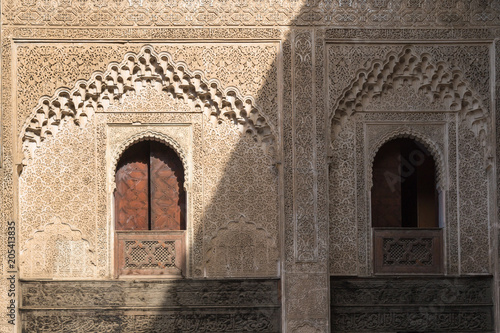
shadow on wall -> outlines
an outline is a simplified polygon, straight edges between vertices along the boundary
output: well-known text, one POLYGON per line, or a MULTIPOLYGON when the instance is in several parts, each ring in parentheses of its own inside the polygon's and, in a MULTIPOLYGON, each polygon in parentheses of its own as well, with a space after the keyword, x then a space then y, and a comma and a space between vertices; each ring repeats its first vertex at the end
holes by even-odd
MULTIPOLYGON (((204 207, 198 221, 195 211, 192 215, 193 241, 189 250, 191 266, 190 276, 195 280, 180 281, 165 293, 160 313, 147 315, 144 321, 132 320, 124 331, 159 332, 183 331, 188 332, 281 332, 281 310, 276 307, 278 298, 273 299, 277 290, 284 260, 293 262, 293 258, 285 258, 284 247, 290 251, 293 246, 293 229, 286 230, 285 244, 281 244, 280 235, 286 226, 285 219, 291 221, 292 179, 292 146, 294 142, 302 147, 314 147, 315 133, 310 130, 315 120, 311 112, 311 100, 313 80, 312 68, 313 64, 314 34, 312 29, 302 35, 297 43, 295 65, 308 82, 295 103, 304 115, 300 124, 295 125, 296 135, 292 133, 291 47, 288 33, 282 38, 281 43, 264 44, 279 47, 275 60, 249 58, 238 63, 244 73, 247 67, 268 66, 268 72, 260 78, 250 78, 261 84, 259 91, 253 97, 261 112, 258 118, 242 109, 239 115, 218 110, 218 115, 204 118, 201 153, 203 188, 202 205, 193 201, 193 208, 204 207), (252 131, 239 133, 241 121, 252 121, 252 131), (284 194, 285 216, 280 210, 284 194), (199 281, 204 281, 201 293, 198 287, 199 281), (280 77, 280 66, 284 67, 283 78, 280 77), (280 95, 285 95, 280 104, 280 95), (265 280, 252 280, 247 278, 256 278, 265 280)), ((302 174, 298 177, 310 191, 305 199, 310 208, 314 206, 313 185, 309 182, 313 171, 314 148, 297 152, 304 164, 299 166, 302 174)), ((315 233, 315 225, 305 226, 315 233)), ((304 256, 314 256, 310 252, 304 256)), ((314 241, 319 237, 313 234, 314 241)))
MULTIPOLYGON (((268 72, 262 78, 252 78, 262 85, 255 97, 255 104, 262 110, 258 118, 243 111, 240 115, 230 114, 203 118, 201 154, 203 187, 202 205, 193 202, 194 209, 201 206, 204 210, 199 216, 193 211, 193 247, 188 251, 192 265, 190 274, 195 280, 182 282, 192 293, 188 296, 179 288, 173 288, 164 296, 163 313, 150 317, 147 332, 191 331, 196 332, 281 332, 281 313, 274 297, 278 287, 283 255, 280 242, 280 231, 283 218, 280 212, 280 196, 282 183, 280 179, 282 135, 279 131, 282 120, 282 106, 278 104, 281 86, 289 90, 290 79, 282 82, 278 76, 280 59, 252 59, 237 62, 242 68, 254 66, 268 66, 268 72), (242 118, 253 121, 254 132, 246 133, 238 132, 242 118), (203 292, 196 291, 196 279, 204 279, 203 292), (247 278, 266 278, 259 281, 247 278), (197 309, 188 309, 194 304, 197 309)), ((279 43, 272 43, 276 48, 279 43)))
MULTIPOLYGON (((240 119, 230 117, 215 124, 206 121, 203 131, 203 174, 204 188, 202 225, 203 235, 194 230, 194 242, 203 242, 202 254, 191 248, 192 276, 196 278, 263 278, 283 277, 283 272, 289 270, 296 261, 328 260, 328 248, 324 239, 328 234, 328 226, 325 222, 318 228, 316 224, 318 205, 326 207, 328 198, 318 198, 317 192, 327 193, 325 134, 329 123, 324 95, 324 37, 315 28, 305 30, 289 31, 281 39, 279 51, 262 80, 262 85, 254 97, 272 131, 271 133, 258 133, 267 129, 260 123, 254 122, 257 135, 273 135, 273 146, 263 146, 256 135, 235 133, 240 119), (292 207, 297 207, 297 220, 295 226, 292 207), (298 189, 297 197, 293 196, 294 188, 298 189), (322 171, 317 174, 318 162, 322 171)), ((246 292, 218 294, 229 296, 222 303, 236 308, 235 312, 204 315, 189 311, 180 316, 188 325, 197 325, 196 332, 220 331, 229 332, 249 331, 254 332, 282 332, 281 315, 286 312, 298 318, 317 317, 328 318, 327 288, 311 294, 317 286, 298 286, 304 295, 293 295, 297 298, 305 297, 312 306, 282 310, 278 319, 277 313, 261 307, 258 298, 246 298, 246 292), (244 309, 245 306, 256 306, 252 309, 244 309)), ((150 331, 161 330, 169 320, 168 315, 150 323, 150 331)), ((250 59, 243 66, 259 66, 266 63, 265 58, 260 65, 250 59)), ((323 9, 310 5, 310 11, 323 9)), ((290 26, 297 25, 294 19, 290 26)))

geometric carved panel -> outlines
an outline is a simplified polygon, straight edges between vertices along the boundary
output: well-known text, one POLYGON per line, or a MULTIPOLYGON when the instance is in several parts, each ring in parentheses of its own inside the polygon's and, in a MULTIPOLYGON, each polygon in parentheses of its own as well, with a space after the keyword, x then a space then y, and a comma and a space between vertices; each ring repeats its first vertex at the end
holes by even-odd
POLYGON ((116 263, 117 275, 121 276, 128 275, 166 275, 178 276, 185 273, 185 231, 179 230, 170 230, 152 231, 147 230, 145 231, 117 231, 116 236, 116 263))
POLYGON ((240 276, 271 276, 276 274, 278 253, 277 246, 274 240, 264 229, 259 227, 254 222, 248 221, 242 217, 237 221, 231 221, 225 226, 219 229, 215 237, 210 241, 210 245, 207 254, 207 270, 211 276, 229 276, 233 277, 240 276))
POLYGON ((22 257, 21 266, 21 277, 37 277, 37 272, 42 271, 40 277, 89 277, 97 272, 96 268, 99 264, 95 257, 97 250, 97 234, 99 230, 96 226, 97 218, 96 205, 98 172, 96 172, 96 149, 95 126, 91 123, 84 129, 80 129, 70 122, 64 124, 57 135, 46 140, 44 145, 36 149, 32 164, 24 167, 19 178, 19 225, 18 229, 19 245, 22 257), (80 257, 83 264, 79 269, 75 266, 70 269, 65 268, 80 257), (59 265, 56 261, 66 257, 59 265), (54 223, 60 223, 60 227, 55 227, 54 223), (63 253, 62 258, 56 253, 63 253), (78 253, 84 253, 81 257, 78 253))
POLYGON ((341 278, 331 277, 331 300, 332 332, 493 332, 492 310, 493 306, 492 298, 493 294, 491 277, 477 277, 455 278, 436 277, 374 278, 341 278))
POLYGON ((204 145, 202 158, 203 168, 203 201, 200 205, 203 209, 202 223, 203 227, 203 269, 208 277, 230 277, 255 276, 266 277, 278 275, 279 245, 279 220, 278 171, 270 154, 263 154, 260 146, 247 135, 239 136, 231 123, 225 121, 219 124, 208 124, 203 127, 204 142, 209 143, 204 145))
POLYGON ((24 332, 35 332, 43 328, 45 332, 129 332, 140 333, 163 332, 254 332, 275 333, 280 332, 280 307, 279 280, 274 279, 244 280, 210 280, 162 279, 154 282, 126 281, 61 281, 21 282, 21 316, 24 332))

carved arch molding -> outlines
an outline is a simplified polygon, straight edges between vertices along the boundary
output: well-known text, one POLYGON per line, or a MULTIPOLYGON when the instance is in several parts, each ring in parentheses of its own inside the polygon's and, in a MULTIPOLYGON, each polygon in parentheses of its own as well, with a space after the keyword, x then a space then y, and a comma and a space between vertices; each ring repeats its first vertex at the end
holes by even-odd
POLYGON ((126 97, 132 94, 138 94, 147 87, 151 87, 159 92, 188 105, 193 112, 202 112, 213 121, 220 122, 228 118, 244 133, 251 135, 266 151, 274 152, 275 132, 252 96, 242 96, 236 87, 223 88, 217 79, 207 79, 202 70, 190 70, 184 62, 174 62, 168 52, 157 53, 151 45, 145 45, 139 53, 127 53, 121 63, 110 62, 105 72, 95 71, 89 79, 77 81, 72 89, 62 87, 57 89, 53 96, 42 96, 22 128, 20 135, 24 157, 22 164, 26 165, 34 150, 46 138, 55 134, 63 122, 72 121, 82 128, 95 113, 106 112, 110 107, 123 104, 126 97))
MULTIPOLYGON (((147 130, 136 134, 129 138, 118 146, 112 154, 111 160, 110 179, 114 179, 114 175, 116 174, 116 168, 121 157, 126 150, 133 145, 139 142, 148 140, 153 141, 157 141, 162 143, 174 150, 174 151, 180 159, 184 169, 184 178, 185 176, 184 189, 189 191, 190 178, 188 157, 181 145, 172 138, 164 134, 149 130, 147 130)), ((110 190, 112 193, 115 188, 116 184, 113 180, 111 183, 112 187, 110 190)))
POLYGON ((410 127, 403 126, 382 136, 382 138, 371 144, 368 153, 368 161, 367 174, 368 190, 371 190, 373 185, 373 179, 372 174, 375 157, 382 146, 386 143, 394 139, 401 138, 409 138, 414 140, 419 144, 425 147, 433 158, 436 164, 436 177, 438 189, 442 190, 446 188, 446 176, 444 158, 444 154, 434 142, 418 131, 410 127))
POLYGON ((391 52, 383 59, 376 59, 372 61, 368 69, 359 70, 355 77, 341 93, 335 104, 330 115, 331 127, 331 137, 332 143, 340 131, 347 118, 351 116, 358 111, 365 111, 367 106, 376 99, 381 97, 393 88, 403 85, 409 85, 417 92, 423 92, 431 102, 437 101, 442 102, 448 111, 458 112, 460 119, 465 122, 478 139, 484 149, 484 157, 487 166, 492 162, 491 133, 491 124, 490 115, 479 96, 471 89, 463 72, 456 69, 452 70, 450 65, 442 61, 437 61, 429 54, 425 53, 419 54, 410 46, 405 46, 400 53, 391 52))

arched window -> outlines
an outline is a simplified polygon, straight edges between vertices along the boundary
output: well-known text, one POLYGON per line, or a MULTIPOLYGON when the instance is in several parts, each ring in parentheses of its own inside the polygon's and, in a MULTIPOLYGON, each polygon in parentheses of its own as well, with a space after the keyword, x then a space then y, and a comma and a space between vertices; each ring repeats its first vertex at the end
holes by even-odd
POLYGON ((374 245, 375 273, 437 273, 441 272, 442 233, 439 220, 439 195, 436 185, 436 165, 431 153, 422 145, 413 139, 405 138, 398 138, 385 143, 379 150, 375 157, 372 170, 373 184, 371 191, 371 219, 374 230, 374 245))
POLYGON ((372 222, 372 227, 438 227, 438 195, 436 187, 436 180, 435 163, 432 156, 424 146, 418 144, 413 139, 401 138, 387 142, 379 149, 373 163, 373 184, 371 196, 372 222))
POLYGON ((173 149, 157 141, 141 141, 128 148, 122 155, 117 165, 115 178, 116 188, 114 196, 115 202, 115 229, 117 238, 116 257, 117 275, 176 275, 183 274, 184 264, 184 232, 186 228, 186 195, 184 189, 184 172, 182 162, 173 149))

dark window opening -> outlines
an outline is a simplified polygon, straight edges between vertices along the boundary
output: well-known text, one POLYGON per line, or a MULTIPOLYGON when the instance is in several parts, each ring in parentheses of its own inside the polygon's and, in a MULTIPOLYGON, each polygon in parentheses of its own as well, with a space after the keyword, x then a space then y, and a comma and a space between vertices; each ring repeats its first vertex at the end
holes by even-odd
POLYGON ((439 228, 438 203, 438 193, 436 187, 436 176, 434 159, 428 150, 422 145, 411 139, 405 138, 400 138, 389 141, 380 148, 374 160, 373 169, 373 186, 371 192, 371 214, 373 227, 439 228))

